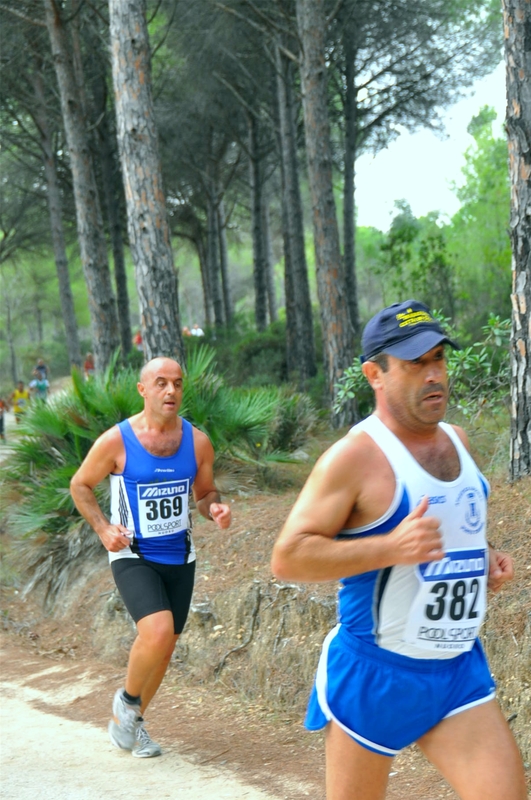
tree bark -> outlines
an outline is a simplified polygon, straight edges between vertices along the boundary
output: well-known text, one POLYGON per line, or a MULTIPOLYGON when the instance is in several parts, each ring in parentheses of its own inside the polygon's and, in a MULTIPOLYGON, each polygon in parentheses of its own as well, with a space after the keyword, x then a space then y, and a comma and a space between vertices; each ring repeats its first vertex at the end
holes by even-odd
POLYGON ((313 327, 313 318, 305 250, 304 227, 299 178, 295 116, 292 84, 293 80, 293 68, 277 46, 276 51, 279 134, 282 177, 282 210, 284 233, 284 261, 285 277, 288 372, 291 376, 295 370, 298 375, 300 388, 304 388, 308 379, 317 373, 313 327))
POLYGON ((47 198, 55 263, 58 280, 60 301, 66 339, 69 362, 71 366, 81 367, 82 361, 74 303, 71 288, 64 234, 62 204, 57 175, 54 149, 48 119, 41 68, 41 64, 37 61, 31 79, 35 97, 35 119, 38 128, 47 188, 47 198))
POLYGON ((270 212, 268 198, 268 194, 265 187, 262 212, 262 227, 264 239, 264 246, 266 270, 266 286, 269 317, 271 323, 278 321, 278 315, 275 286, 274 261, 270 223, 270 212))
POLYGON ((69 42, 62 20, 58 3, 54 0, 44 0, 46 21, 60 94, 62 112, 71 165, 76 208, 77 228, 84 274, 88 290, 93 348, 97 370, 105 369, 118 345, 118 330, 116 309, 110 274, 100 206, 84 116, 79 98, 79 92, 69 58, 69 42))
POLYGON ((299 364, 297 357, 298 348, 296 323, 297 319, 295 304, 295 292, 293 284, 293 269, 291 261, 291 253, 289 223, 288 219, 289 213, 287 206, 287 194, 284 184, 284 176, 282 173, 282 186, 281 203, 284 259, 284 287, 286 322, 286 357, 287 371, 290 378, 298 372, 300 378, 299 364))
POLYGON ((210 285, 210 279, 208 265, 208 259, 203 235, 198 231, 193 241, 195 245, 198 257, 202 282, 205 318, 205 322, 208 327, 211 327, 213 323, 213 306, 210 285))
POLYGON ((513 481, 531 473, 531 213, 531 93, 529 79, 531 72, 531 3, 527 0, 503 0, 507 102, 506 128, 508 133, 509 161, 511 184, 511 205, 510 228, 512 251, 512 295, 511 378, 511 428, 510 471, 513 481))
POLYGON ((343 36, 343 42, 345 57, 345 143, 344 166, 343 236, 344 244, 344 258, 347 296, 347 301, 352 328, 355 336, 359 333, 360 324, 357 291, 355 247, 356 224, 355 219, 355 170, 357 130, 357 103, 355 81, 355 51, 352 34, 348 25, 343 36))
POLYGON ((108 106, 108 61, 102 52, 97 38, 93 35, 89 42, 92 54, 91 69, 91 94, 93 101, 93 115, 95 123, 95 136, 94 143, 100 167, 100 178, 113 258, 119 328, 122 356, 126 357, 132 348, 132 334, 127 276, 125 265, 124 240, 122 228, 123 190, 121 179, 116 140, 111 129, 108 106))
POLYGON ((122 190, 116 175, 114 149, 111 138, 107 117, 105 112, 98 126, 98 131, 99 154, 101 166, 101 180, 108 228, 110 236, 113 259, 119 329, 122 355, 126 357, 132 348, 132 330, 131 326, 129 296, 127 285, 124 245, 120 213, 122 190))
POLYGON ((6 302, 6 335, 10 357, 10 365, 12 382, 14 386, 18 383, 17 369, 16 356, 14 338, 12 328, 12 321, 10 304, 6 302))
POLYGON ((151 89, 151 60, 144 0, 109 0, 113 81, 116 107, 117 131, 127 209, 129 241, 134 264, 141 317, 141 326, 145 360, 162 355, 175 358, 184 364, 184 350, 179 319, 177 274, 174 266, 162 179, 151 89))
POLYGON ((345 368, 351 365, 353 358, 353 334, 347 305, 345 271, 340 252, 339 235, 333 191, 331 145, 327 101, 326 68, 324 59, 326 22, 323 7, 323 0, 297 0, 297 23, 303 50, 301 76, 308 170, 313 212, 313 222, 317 280, 322 328, 325 377, 332 424, 335 428, 355 420, 356 414, 355 404, 346 405, 338 412, 333 410, 337 392, 336 385, 345 368))
POLYGON ((210 182, 207 201, 208 205, 207 218, 207 258, 209 279, 214 316, 214 322, 217 328, 223 326, 224 322, 224 313, 220 269, 220 258, 218 216, 217 209, 217 196, 214 181, 210 182))
POLYGON ((248 119, 249 131, 249 157, 252 225, 253 257, 253 273, 255 297, 255 323, 258 331, 264 331, 267 326, 267 294, 266 271, 266 259, 265 244, 263 232, 263 174, 260 150, 258 124, 254 115, 250 114, 248 119))
POLYGON ((234 311, 230 281, 230 277, 228 259, 228 251, 226 230, 227 224, 223 199, 218 202, 218 226, 219 240, 220 268, 223 294, 224 310, 224 315, 227 326, 233 322, 234 311))

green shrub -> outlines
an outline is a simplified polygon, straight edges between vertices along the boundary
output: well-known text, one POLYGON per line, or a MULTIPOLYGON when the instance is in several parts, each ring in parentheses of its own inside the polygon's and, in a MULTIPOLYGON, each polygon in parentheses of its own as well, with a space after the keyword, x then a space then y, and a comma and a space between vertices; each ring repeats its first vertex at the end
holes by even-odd
POLYGON ((271 430, 269 434, 268 443, 269 448, 274 451, 280 451, 291 452, 303 446, 311 432, 317 424, 318 415, 314 405, 308 395, 295 392, 289 387, 283 387, 279 394, 279 402, 271 430))
MULTIPOLYGON (((499 316, 491 315, 488 324, 482 328, 483 336, 482 340, 457 351, 447 347, 447 360, 449 384, 449 412, 457 411, 469 418, 477 415, 487 409, 495 413, 501 408, 508 399, 510 379, 510 363, 508 347, 510 335, 510 320, 501 320, 499 316)), ((337 385, 337 395, 335 410, 339 411, 348 399, 356 398, 361 416, 364 417, 371 413, 374 407, 374 395, 362 372, 361 363, 357 360, 346 369, 337 385)), ((451 337, 459 341, 460 335, 451 330, 448 320, 436 314, 451 337)))
MULTIPOLYGON (((248 329, 245 324, 237 324, 229 328, 216 331, 216 338, 210 341, 216 352, 216 363, 228 382, 234 386, 264 386, 279 385, 287 381, 286 344, 286 331, 284 322, 280 321, 270 325, 263 333, 248 329)), ((207 332, 208 337, 213 332, 207 332)))

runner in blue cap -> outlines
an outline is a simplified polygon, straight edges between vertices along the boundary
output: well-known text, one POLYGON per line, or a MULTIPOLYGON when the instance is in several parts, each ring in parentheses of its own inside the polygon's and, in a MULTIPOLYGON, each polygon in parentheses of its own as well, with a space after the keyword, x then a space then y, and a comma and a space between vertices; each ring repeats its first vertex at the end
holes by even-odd
POLYGON ((526 800, 523 765, 515 740, 495 698, 495 685, 478 637, 486 609, 487 587, 496 592, 514 575, 512 559, 489 545, 486 539, 488 483, 470 456, 467 436, 461 428, 443 422, 449 394, 444 346, 458 348, 424 304, 411 300, 385 308, 368 322, 362 337, 362 371, 375 393, 376 409, 319 459, 289 516, 273 549, 272 570, 280 579, 310 582, 340 580, 339 621, 324 642, 305 723, 309 730, 326 728, 327 800, 383 800, 393 757, 414 741, 464 800, 526 800))

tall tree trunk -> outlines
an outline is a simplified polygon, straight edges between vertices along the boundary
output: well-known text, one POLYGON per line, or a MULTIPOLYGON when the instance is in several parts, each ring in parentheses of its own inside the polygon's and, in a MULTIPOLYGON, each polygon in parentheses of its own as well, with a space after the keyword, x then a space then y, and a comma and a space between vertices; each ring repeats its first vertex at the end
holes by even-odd
POLYGON ((71 165, 76 208, 77 228, 82 261, 88 292, 94 355, 97 369, 102 370, 108 365, 114 352, 118 346, 118 330, 116 309, 110 274, 98 195, 85 121, 79 99, 79 94, 69 57, 69 43, 61 17, 60 8, 56 0, 44 0, 46 21, 60 94, 62 112, 71 165))
POLYGON ((18 380, 17 371, 16 356, 12 324, 11 310, 10 303, 6 302, 5 304, 6 312, 6 335, 10 357, 11 378, 14 386, 17 384, 18 380))
MULTIPOLYGON (((111 129, 108 102, 108 71, 109 67, 107 55, 102 50, 99 39, 92 30, 88 41, 91 57, 89 62, 92 109, 95 131, 94 143, 95 155, 100 167, 99 171, 108 230, 110 238, 113 259, 119 329, 122 356, 126 357, 132 348, 132 330, 131 326, 129 297, 125 264, 124 241, 122 226, 123 192, 116 139, 111 129)), ((80 52, 77 60, 81 60, 80 52)))
POLYGON ((248 119, 249 129, 249 157, 252 225, 253 257, 253 273, 255 296, 255 323, 258 331, 264 331, 267 326, 267 295, 266 272, 266 260, 265 245, 263 233, 263 215, 262 211, 263 205, 262 193, 263 187, 263 174, 260 150, 258 124, 255 117, 251 114, 248 119))
POLYGON ((227 223, 223 198, 218 202, 218 225, 219 241, 220 267, 222 284, 224 307, 224 315, 227 326, 232 323, 234 314, 228 260, 228 251, 226 231, 227 223))
POLYGON ((216 327, 221 327, 224 323, 224 313, 220 271, 220 257, 217 200, 214 181, 210 181, 210 189, 207 200, 208 205, 207 220, 207 256, 208 270, 214 316, 214 320, 216 327))
POLYGON ((81 367, 82 363, 80 346, 68 265, 63 226, 62 204, 57 175, 55 156, 46 107, 40 60, 37 60, 31 77, 35 98, 35 118, 38 127, 47 187, 47 200, 50 222, 55 264, 58 279, 60 302, 66 338, 69 361, 71 366, 81 367))
POLYGON ((213 323, 213 306, 211 293, 207 251, 202 234, 198 232, 193 240, 198 257, 202 282, 205 320, 205 324, 210 328, 213 323))
POLYGON ((344 267, 341 256, 332 177, 332 161, 327 102, 326 68, 324 59, 326 23, 323 7, 323 0, 297 0, 297 23, 303 51, 301 77, 308 169, 313 211, 313 222, 317 280, 322 328, 325 377, 332 424, 336 427, 355 420, 355 406, 345 406, 339 413, 333 409, 337 393, 336 385, 344 370, 353 361, 353 335, 346 299, 346 284, 344 267))
POLYGON ((355 214, 355 173, 357 126, 357 102, 355 82, 355 51, 352 32, 347 25, 343 35, 343 43, 345 55, 345 138, 343 224, 344 254, 347 300, 351 323, 355 337, 358 333, 360 326, 357 290, 355 249, 355 235, 356 231, 355 214))
POLYGON ((511 186, 511 212, 510 225, 513 279, 512 290, 511 383, 511 438, 510 469, 512 480, 531 474, 531 217, 529 211, 531 207, 531 95, 529 89, 529 76, 531 72, 531 3, 527 0, 503 0, 505 43, 507 104, 506 126, 508 134, 511 186))
POLYGON ((113 79, 116 107, 117 133, 126 198, 129 239, 135 270, 141 317, 141 325, 145 360, 161 355, 174 357, 184 364, 184 350, 179 319, 177 274, 174 266, 162 179, 151 89, 151 59, 144 0, 109 0, 113 79))
POLYGON ((125 358, 132 349, 132 332, 130 316, 130 309, 123 236, 120 214, 122 191, 121 181, 117 180, 114 151, 106 113, 105 111, 98 127, 99 154, 101 165, 101 182, 113 257, 114 271, 119 328, 122 354, 125 358))
MULTIPOLYGON (((289 216, 289 211, 287 205, 287 192, 284 185, 284 176, 282 173, 282 192, 281 196, 284 266, 284 286, 286 321, 286 360, 288 376, 290 378, 298 372, 300 380, 301 376, 297 355, 299 347, 297 327, 297 315, 295 299, 294 278, 294 272, 291 260, 291 250, 289 216)), ((299 388, 304 389, 303 385, 299 384, 299 388)))
POLYGON ((39 295, 35 297, 33 302, 34 308, 35 318, 37 329, 37 342, 41 348, 43 341, 43 316, 42 309, 40 305, 41 296, 39 295))
POLYGON ((266 286, 268 306, 270 322, 274 322, 278 320, 278 315, 275 286, 274 265, 274 261, 270 223, 270 211, 268 199, 267 187, 264 187, 264 192, 262 214, 262 226, 264 241, 264 247, 266 271, 266 286))
POLYGON ((277 46, 276 50, 277 84, 280 148, 282 171, 283 199, 282 203, 285 234, 284 238, 285 252, 284 264, 285 271, 286 310, 288 337, 288 348, 287 361, 290 374, 293 364, 298 373, 301 389, 305 386, 307 380, 317 373, 313 327, 313 318, 305 250, 304 227, 298 168, 296 127, 293 94, 293 67, 277 46), (290 353, 290 341, 295 349, 290 353), (286 236, 289 250, 286 250, 286 236))

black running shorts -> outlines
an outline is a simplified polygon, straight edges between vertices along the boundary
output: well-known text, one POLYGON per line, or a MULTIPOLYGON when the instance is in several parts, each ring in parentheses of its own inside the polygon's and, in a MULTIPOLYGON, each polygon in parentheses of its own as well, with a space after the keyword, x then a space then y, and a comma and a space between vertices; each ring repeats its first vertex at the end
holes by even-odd
POLYGON ((144 617, 166 609, 172 612, 174 621, 174 634, 180 634, 184 627, 190 606, 194 584, 195 568, 195 561, 187 564, 177 565, 161 564, 141 558, 123 558, 114 560, 111 564, 114 580, 126 607, 133 620, 137 622, 144 617))

